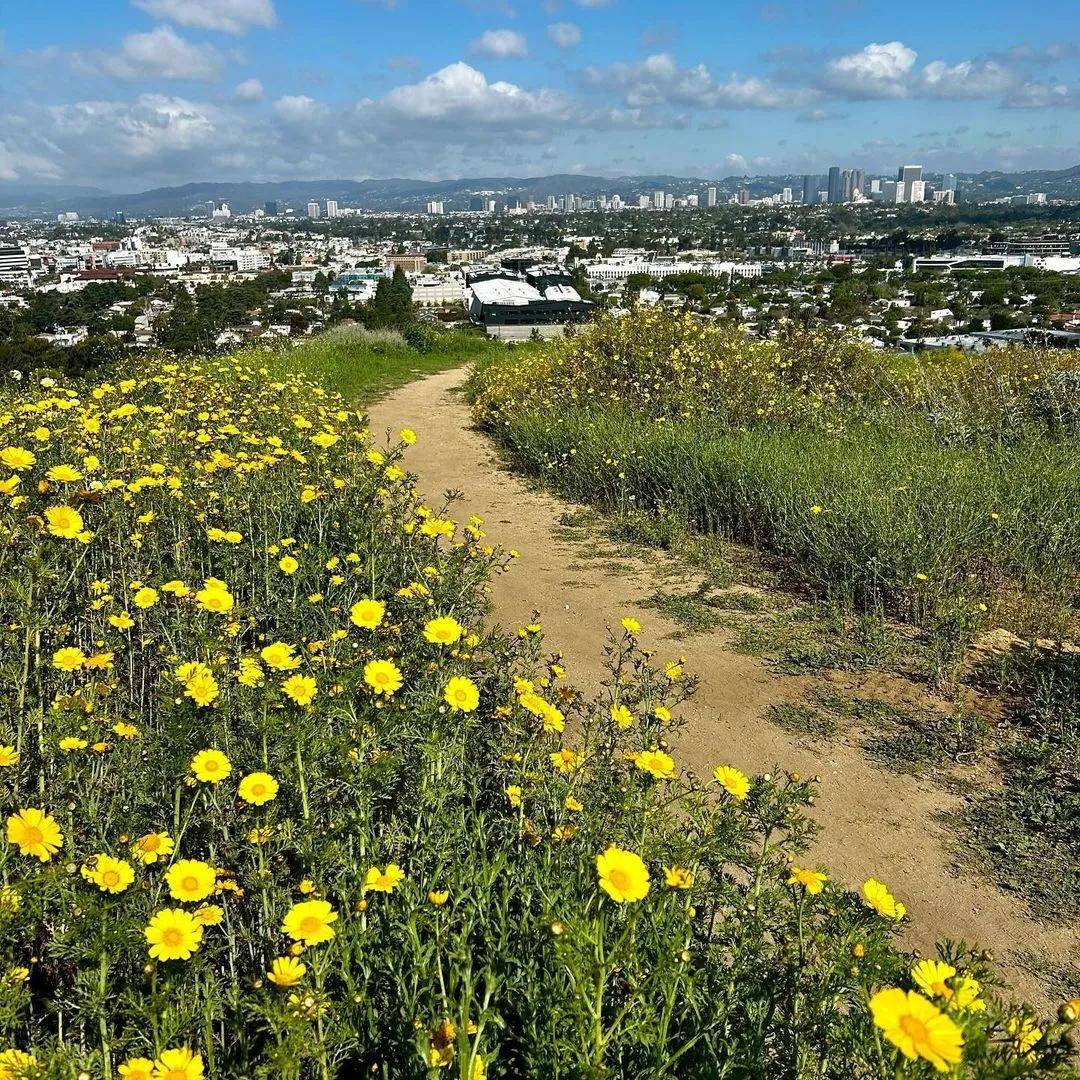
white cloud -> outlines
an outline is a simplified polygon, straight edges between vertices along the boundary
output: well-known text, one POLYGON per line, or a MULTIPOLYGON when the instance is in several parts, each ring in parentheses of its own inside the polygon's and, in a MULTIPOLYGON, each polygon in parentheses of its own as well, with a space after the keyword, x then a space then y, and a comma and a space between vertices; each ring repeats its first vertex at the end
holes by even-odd
POLYGON ((843 96, 858 98, 895 98, 907 96, 910 91, 910 73, 917 59, 917 53, 897 40, 882 44, 872 43, 857 52, 842 56, 829 62, 825 72, 825 82, 828 87, 843 96))
POLYGON ((528 51, 527 42, 524 36, 516 31, 509 29, 491 29, 486 31, 470 45, 475 52, 501 59, 526 57, 528 51))
POLYGON ((558 47, 567 49, 576 47, 581 43, 582 33, 580 29, 574 22, 554 22, 547 27, 547 37, 558 47))
POLYGON ((260 80, 256 78, 250 78, 238 84, 234 89, 234 95, 236 99, 245 102, 257 102, 262 100, 264 96, 264 87, 260 80))
POLYGON ((915 91, 934 97, 949 98, 982 98, 1004 92, 1016 84, 1017 78, 1015 73, 996 61, 977 61, 967 60, 950 65, 942 61, 934 61, 928 64, 919 72, 915 91))
POLYGON ((184 39, 168 26, 162 26, 148 32, 128 34, 115 54, 77 55, 77 63, 84 69, 97 65, 107 74, 122 79, 155 78, 196 80, 212 80, 218 77, 222 66, 222 57, 212 46, 195 44, 184 39))
POLYGON ((1053 83, 1030 81, 1018 86, 1006 97, 1004 104, 1007 108, 1024 109, 1051 108, 1080 108, 1080 91, 1071 88, 1065 83, 1053 83))
POLYGON ((254 27, 270 28, 276 25, 277 17, 273 0, 132 0, 135 6, 157 18, 170 20, 180 25, 201 29, 216 30, 234 34, 242 34, 254 27))
POLYGON ((617 63, 603 69, 591 68, 585 71, 585 85, 622 94, 627 105, 633 108, 672 106, 712 109, 765 109, 803 107, 816 98, 816 92, 808 88, 776 86, 766 79, 733 74, 723 81, 718 81, 704 63, 688 68, 681 68, 669 53, 656 53, 637 63, 617 63))

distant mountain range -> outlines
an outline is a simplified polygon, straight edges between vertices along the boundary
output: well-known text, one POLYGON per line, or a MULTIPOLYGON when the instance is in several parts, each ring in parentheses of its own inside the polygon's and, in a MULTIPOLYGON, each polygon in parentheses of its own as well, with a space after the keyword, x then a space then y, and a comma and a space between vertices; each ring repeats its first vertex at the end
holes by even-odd
MULTIPOLYGON (((363 180, 296 180, 277 182, 200 182, 127 194, 112 193, 93 187, 0 182, 0 218, 50 217, 64 211, 75 211, 83 217, 110 218, 119 210, 131 217, 201 216, 210 201, 226 202, 235 213, 247 213, 272 201, 303 214, 308 200, 336 199, 342 206, 375 210, 422 210, 429 200, 443 200, 447 210, 467 208, 471 199, 478 196, 545 199, 549 195, 577 194, 588 197, 619 194, 626 200, 661 189, 679 195, 702 191, 707 184, 716 183, 722 198, 745 186, 755 195, 774 193, 786 185, 801 193, 803 175, 771 176, 730 176, 720 181, 664 175, 641 175, 612 178, 571 174, 526 178, 491 177, 438 181, 399 179, 363 180)), ((965 199, 982 199, 1040 191, 1052 198, 1080 198, 1080 164, 1069 169, 957 174, 965 199)))

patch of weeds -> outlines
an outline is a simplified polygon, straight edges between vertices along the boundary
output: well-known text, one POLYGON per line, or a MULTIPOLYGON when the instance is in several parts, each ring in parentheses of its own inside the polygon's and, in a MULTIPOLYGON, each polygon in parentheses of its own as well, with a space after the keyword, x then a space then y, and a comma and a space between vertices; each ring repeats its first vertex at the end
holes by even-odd
POLYGON ((1032 648, 1015 652, 986 665, 975 677, 1010 696, 1013 703, 1009 735, 995 750, 1002 777, 1002 785, 969 803, 957 816, 965 855, 1003 886, 1024 896, 1039 916, 1074 917, 1080 913, 1080 653, 1032 648))
POLYGON ((709 587, 707 583, 703 583, 690 593, 674 593, 659 591, 642 601, 642 606, 657 611, 680 626, 682 636, 706 632, 724 624, 724 619, 713 597, 709 596, 709 587))
POLYGON ((766 716, 769 721, 791 733, 809 737, 816 740, 827 740, 832 738, 838 733, 840 726, 834 714, 828 710, 809 703, 787 702, 769 706, 766 716))
POLYGON ((688 534, 688 525, 685 513, 661 508, 653 512, 634 509, 623 509, 610 525, 610 533, 615 539, 640 543, 670 551, 675 549, 688 534))
POLYGON ((986 740, 985 722, 979 717, 960 710, 949 716, 939 712, 879 702, 873 710, 864 710, 861 718, 882 728, 881 734, 869 736, 864 744, 865 751, 881 764, 896 771, 911 772, 929 767, 940 768, 955 762, 960 755, 975 754, 986 740))

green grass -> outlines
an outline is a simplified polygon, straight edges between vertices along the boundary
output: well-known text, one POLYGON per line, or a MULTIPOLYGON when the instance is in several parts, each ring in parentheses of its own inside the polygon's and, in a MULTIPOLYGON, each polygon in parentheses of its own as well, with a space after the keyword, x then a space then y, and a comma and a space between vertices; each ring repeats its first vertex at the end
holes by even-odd
POLYGON ((369 404, 412 380, 502 353, 507 347, 482 335, 464 330, 427 330, 412 343, 396 331, 370 331, 358 326, 340 326, 295 346, 256 350, 273 375, 297 370, 313 381, 353 402, 369 404))

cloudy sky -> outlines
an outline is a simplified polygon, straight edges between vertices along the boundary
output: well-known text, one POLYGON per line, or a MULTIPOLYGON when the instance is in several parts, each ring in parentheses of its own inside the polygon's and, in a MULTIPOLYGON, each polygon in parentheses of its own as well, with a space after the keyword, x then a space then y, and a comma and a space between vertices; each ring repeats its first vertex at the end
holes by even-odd
POLYGON ((59 0, 36 4, 7 0, 0 26, 0 180, 90 184, 122 192, 199 180, 536 175, 567 171, 609 174, 660 172, 699 176, 820 171, 835 163, 884 172, 914 160, 932 171, 1066 167, 1080 163, 1080 32, 1074 0, 1019 4, 1012 0, 813 0, 668 0, 59 0))

